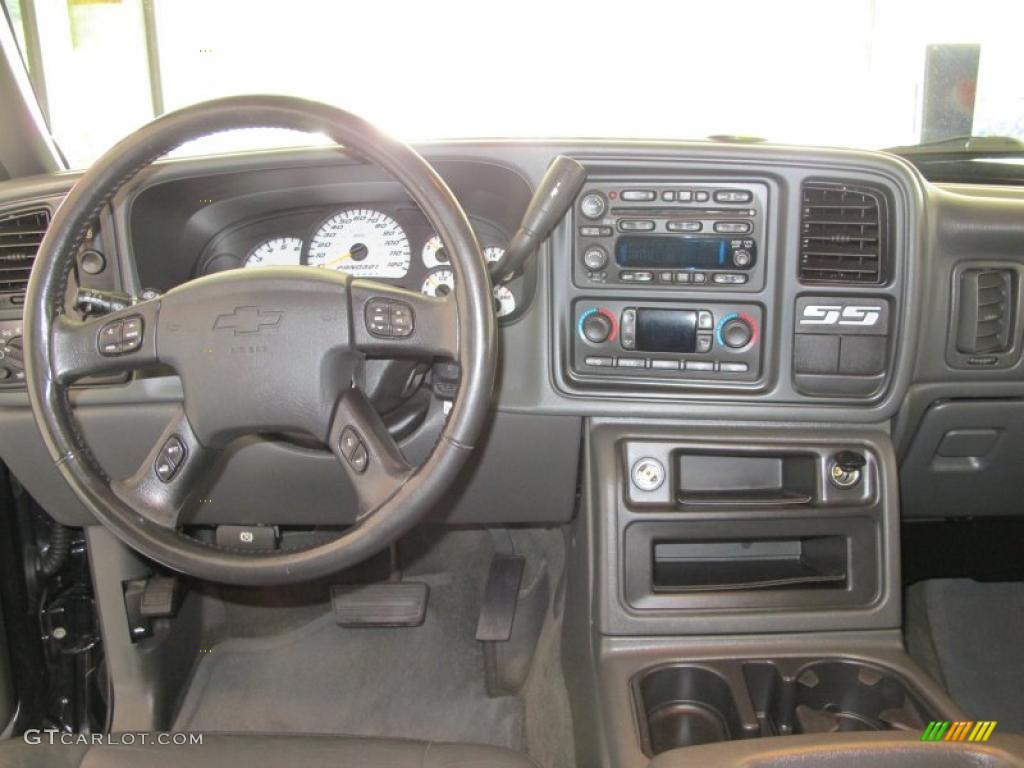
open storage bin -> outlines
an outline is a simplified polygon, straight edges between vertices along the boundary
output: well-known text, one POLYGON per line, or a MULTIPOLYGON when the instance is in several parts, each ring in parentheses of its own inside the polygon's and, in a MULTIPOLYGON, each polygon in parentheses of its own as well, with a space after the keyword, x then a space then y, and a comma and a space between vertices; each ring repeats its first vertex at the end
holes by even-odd
POLYGON ((781 735, 846 731, 923 730, 929 721, 937 718, 914 689, 892 670, 858 660, 839 658, 820 659, 785 658, 760 660, 729 659, 664 665, 639 674, 632 683, 640 730, 641 745, 648 757, 676 748, 722 741, 781 735))
POLYGON ((715 541, 654 541, 653 589, 657 591, 731 590, 806 588, 842 588, 846 586, 847 568, 847 545, 843 536, 807 536, 800 537, 752 540, 715 541))

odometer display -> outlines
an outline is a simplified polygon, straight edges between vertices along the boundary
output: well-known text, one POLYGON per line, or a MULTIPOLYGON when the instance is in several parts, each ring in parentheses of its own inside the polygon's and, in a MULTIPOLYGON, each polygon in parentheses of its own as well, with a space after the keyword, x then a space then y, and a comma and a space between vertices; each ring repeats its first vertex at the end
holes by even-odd
POLYGON ((410 243, 402 227, 390 216, 380 211, 366 208, 358 208, 339 212, 328 219, 320 228, 312 239, 307 260, 308 265, 341 270, 356 276, 378 278, 402 278, 408 273, 410 266, 410 243))

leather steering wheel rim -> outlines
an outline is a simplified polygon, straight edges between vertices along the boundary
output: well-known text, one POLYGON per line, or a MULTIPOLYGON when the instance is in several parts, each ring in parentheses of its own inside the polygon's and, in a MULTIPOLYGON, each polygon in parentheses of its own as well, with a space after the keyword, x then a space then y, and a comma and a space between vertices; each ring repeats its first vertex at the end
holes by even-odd
MULTIPOLYGON (((206 580, 244 585, 276 585, 318 578, 367 559, 409 530, 435 505, 457 477, 482 431, 493 388, 497 352, 490 282, 477 239, 460 204, 434 169, 412 148, 377 131, 368 122, 340 109, 307 100, 280 96, 242 96, 201 103, 161 117, 116 144, 80 178, 56 212, 37 255, 25 302, 26 377, 33 414, 52 458, 71 489, 97 520, 133 549, 171 569, 206 580), (429 220, 449 251, 456 277, 454 297, 443 304, 420 301, 414 294, 369 281, 352 280, 329 270, 284 270, 266 275, 263 284, 242 276, 202 278, 210 284, 191 291, 173 289, 155 302, 129 307, 113 318, 140 317, 148 334, 140 354, 156 356, 167 333, 178 329, 160 316, 186 297, 238 290, 246 295, 273 295, 273 288, 307 281, 328 301, 334 290, 348 302, 350 332, 363 348, 388 356, 390 340, 367 337, 361 311, 373 297, 408 302, 419 316, 415 339, 420 346, 450 349, 462 369, 458 393, 438 443, 422 466, 394 473, 395 489, 335 540, 306 549, 253 552, 218 547, 183 534, 176 525, 163 524, 106 474, 89 450, 72 408, 68 390, 74 378, 120 362, 96 355, 96 332, 104 320, 80 323, 65 316, 66 289, 76 255, 91 223, 112 198, 145 167, 187 141, 225 130, 254 127, 283 128, 325 134, 344 148, 380 166, 399 182, 429 220), (431 340, 430 320, 454 322, 458 334, 445 343, 431 340)), ((372 460, 387 463, 390 444, 365 422, 366 400, 343 393, 328 440, 341 465, 347 465, 337 443, 345 412, 355 419, 372 460)), ((188 386, 182 422, 169 427, 160 440, 184 425, 186 453, 205 449, 188 427, 188 386)), ((140 499, 158 498, 159 485, 150 477, 133 485, 140 499)), ((138 473, 153 472, 144 463, 138 473)))

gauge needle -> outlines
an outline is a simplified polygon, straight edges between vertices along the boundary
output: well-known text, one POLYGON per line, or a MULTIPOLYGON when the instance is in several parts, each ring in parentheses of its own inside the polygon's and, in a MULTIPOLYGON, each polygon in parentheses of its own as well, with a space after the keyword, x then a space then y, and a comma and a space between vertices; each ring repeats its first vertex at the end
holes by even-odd
POLYGON ((351 258, 352 256, 352 251, 347 251, 342 254, 327 260, 319 266, 324 267, 330 267, 334 265, 342 262, 351 258))

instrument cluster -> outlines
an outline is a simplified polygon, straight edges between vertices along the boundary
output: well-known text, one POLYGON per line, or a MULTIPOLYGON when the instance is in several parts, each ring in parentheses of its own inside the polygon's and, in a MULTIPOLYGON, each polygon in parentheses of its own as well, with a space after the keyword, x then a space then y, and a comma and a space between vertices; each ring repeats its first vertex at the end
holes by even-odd
MULTIPOLYGON (((325 216, 323 211, 292 212, 241 224, 216 236, 198 262, 196 271, 200 275, 240 268, 258 268, 270 266, 305 266, 343 271, 357 277, 388 281, 433 296, 443 296, 453 291, 455 278, 445 246, 418 209, 408 205, 374 206, 357 205, 329 211, 325 216)), ((498 262, 504 255, 507 238, 495 225, 470 216, 487 262, 498 262)), ((499 318, 512 318, 521 302, 519 281, 494 287, 495 312, 499 318)))

